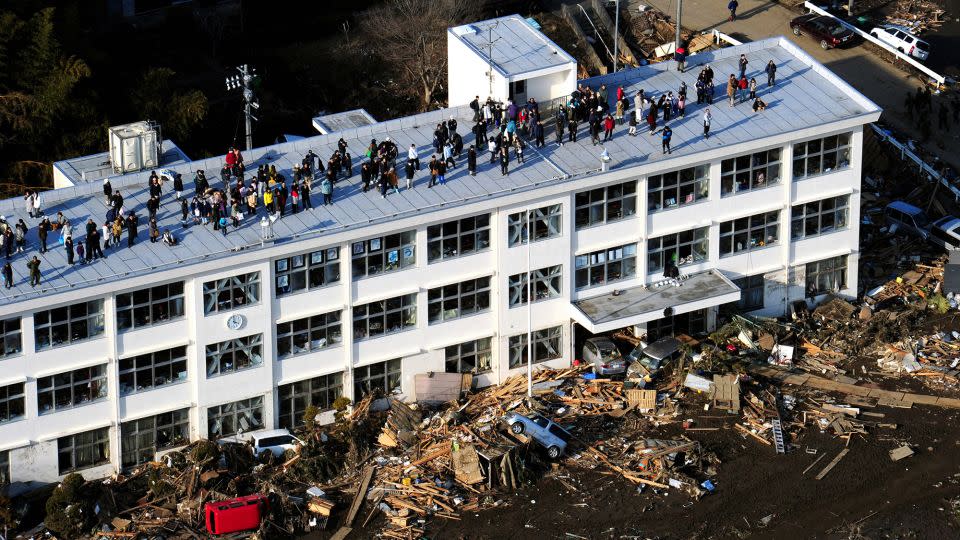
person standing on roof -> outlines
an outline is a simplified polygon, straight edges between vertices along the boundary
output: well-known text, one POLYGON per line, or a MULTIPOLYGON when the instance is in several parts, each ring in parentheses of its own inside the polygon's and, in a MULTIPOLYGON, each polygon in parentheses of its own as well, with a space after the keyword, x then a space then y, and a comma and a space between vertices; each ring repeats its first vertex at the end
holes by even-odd
POLYGON ((132 247, 134 245, 137 235, 137 218, 135 214, 131 213, 126 219, 126 227, 128 235, 128 247, 132 247))
POLYGON ((408 159, 405 164, 404 169, 406 180, 406 189, 412 189, 413 185, 413 179, 415 174, 415 170, 414 165, 412 161, 408 159))
POLYGON ((40 266, 41 262, 35 255, 27 264, 31 281, 31 286, 34 287, 40 284, 41 280, 40 266))
POLYGON ((731 107, 735 106, 737 89, 738 89, 738 82, 735 76, 731 74, 728 80, 726 91, 728 98, 728 102, 731 107))
POLYGON ((738 62, 739 68, 739 78, 744 78, 746 73, 747 65, 748 67, 748 62, 747 58, 745 54, 741 54, 738 62))
POLYGON ((509 160, 509 155, 508 148, 505 144, 500 151, 500 158, 501 172, 504 176, 509 174, 508 170, 509 160))
POLYGON ((672 135, 672 130, 669 125, 665 124, 662 131, 662 153, 666 154, 670 154, 671 150, 670 146, 672 135))
POLYGON ((102 187, 105 198, 105 203, 108 207, 111 206, 111 198, 113 194, 113 189, 111 184, 109 178, 105 178, 102 187))
POLYGON ((28 230, 26 223, 20 218, 18 222, 15 227, 14 233, 14 237, 16 241, 16 252, 19 253, 23 252, 25 248, 26 237, 28 230))
POLYGON ((420 170, 420 164, 419 155, 415 144, 412 143, 408 150, 408 155, 407 160, 409 164, 413 166, 416 170, 420 170))
POLYGON ((183 182, 181 173, 176 173, 174 177, 173 182, 176 199, 179 200, 181 199, 183 190, 183 182))
POLYGON ((34 202, 35 196, 33 190, 27 190, 24 196, 24 203, 25 209, 30 217, 31 218, 35 218, 34 211, 34 202))
POLYGON ((72 236, 66 236, 63 244, 66 251, 67 261, 69 265, 74 265, 74 244, 72 236))
POLYGON ((712 115, 708 106, 704 112, 702 119, 703 123, 703 133, 705 138, 709 138, 709 132, 711 124, 712 119, 712 115))
POLYGON ((677 71, 684 72, 687 54, 686 50, 683 46, 676 48, 674 56, 676 63, 677 67, 677 71))
POLYGON ((775 83, 776 74, 777 66, 771 58, 765 68, 765 72, 767 75, 767 84, 768 88, 773 86, 775 83))
POLYGON ((305 179, 301 184, 300 195, 304 210, 311 209, 313 208, 312 201, 310 197, 310 192, 311 190, 309 180, 305 179))
MULTIPOLYGON (((467 159, 468 171, 471 176, 476 176, 477 166, 477 153, 475 145, 470 145, 467 155, 467 159)), ((411 176, 408 172, 408 190, 411 186, 411 176)))
POLYGON ((608 114, 603 121, 604 133, 604 137, 603 141, 605 142, 613 139, 613 132, 615 124, 613 117, 608 114))
POLYGON ((11 264, 7 261, 2 268, 2 273, 4 281, 4 288, 8 289, 12 288, 13 282, 13 273, 11 264))
POLYGON ((332 198, 333 188, 333 183, 327 178, 325 178, 321 181, 320 190, 323 197, 323 202, 324 206, 329 204, 333 204, 332 198))

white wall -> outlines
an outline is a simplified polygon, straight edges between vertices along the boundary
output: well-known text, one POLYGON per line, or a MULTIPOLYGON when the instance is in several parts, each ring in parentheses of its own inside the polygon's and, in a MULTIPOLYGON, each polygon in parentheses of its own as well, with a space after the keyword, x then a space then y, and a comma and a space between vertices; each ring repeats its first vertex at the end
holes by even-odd
POLYGON ((543 102, 552 99, 570 95, 576 88, 576 64, 573 64, 568 67, 560 71, 543 75, 532 76, 528 78, 522 75, 517 77, 513 77, 512 80, 526 80, 526 98, 534 98, 539 102, 543 102))
POLYGON ((448 46, 447 50, 448 62, 447 67, 448 75, 447 79, 448 101, 447 106, 452 107, 466 105, 479 95, 481 103, 489 96, 496 100, 505 101, 509 96, 509 89, 507 79, 494 67, 491 93, 491 82, 487 75, 489 64, 476 54, 448 30, 447 35, 448 46))

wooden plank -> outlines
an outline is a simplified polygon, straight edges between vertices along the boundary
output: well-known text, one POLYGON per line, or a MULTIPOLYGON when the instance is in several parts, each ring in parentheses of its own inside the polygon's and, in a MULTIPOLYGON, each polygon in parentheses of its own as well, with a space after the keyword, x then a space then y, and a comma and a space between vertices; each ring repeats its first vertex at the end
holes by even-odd
POLYGON ((367 466, 364 470, 357 494, 355 496, 345 521, 345 527, 351 527, 362 504, 364 499, 375 469, 373 466, 367 466))
POLYGON ((826 476, 849 451, 849 448, 845 448, 816 476, 816 480, 820 480, 826 476))
POLYGON ((801 475, 804 475, 818 463, 826 456, 826 454, 822 454, 802 472, 801 475))

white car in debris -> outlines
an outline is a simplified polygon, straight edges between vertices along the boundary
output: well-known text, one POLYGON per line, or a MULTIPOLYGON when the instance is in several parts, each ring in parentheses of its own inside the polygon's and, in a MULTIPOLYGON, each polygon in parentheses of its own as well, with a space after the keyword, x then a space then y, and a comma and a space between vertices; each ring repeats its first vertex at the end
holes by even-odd
POLYGON ((903 26, 895 25, 884 25, 870 30, 870 35, 876 38, 903 53, 922 61, 925 61, 928 57, 931 49, 929 44, 911 33, 909 29, 903 26))

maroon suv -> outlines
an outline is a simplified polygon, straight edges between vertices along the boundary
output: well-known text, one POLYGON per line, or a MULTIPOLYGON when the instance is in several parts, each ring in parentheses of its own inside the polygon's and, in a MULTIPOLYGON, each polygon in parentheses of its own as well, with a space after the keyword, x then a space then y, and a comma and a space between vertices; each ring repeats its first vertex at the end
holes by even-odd
POLYGON ((855 34, 831 17, 813 14, 809 14, 793 19, 789 25, 796 36, 807 35, 819 41, 821 47, 825 50, 853 43, 855 34))

